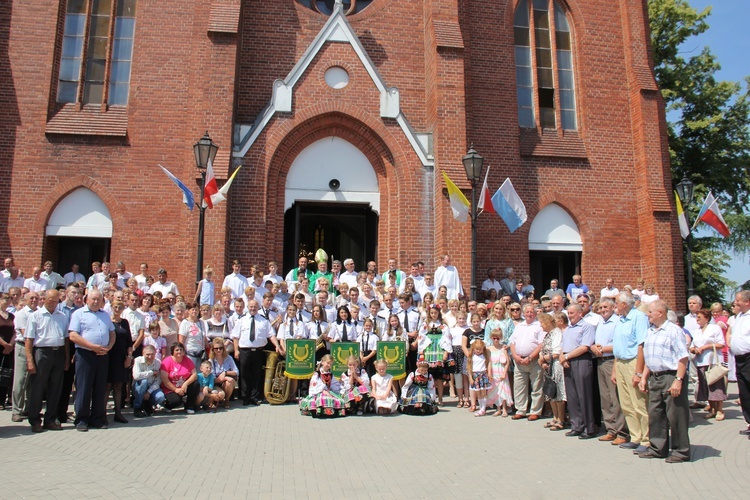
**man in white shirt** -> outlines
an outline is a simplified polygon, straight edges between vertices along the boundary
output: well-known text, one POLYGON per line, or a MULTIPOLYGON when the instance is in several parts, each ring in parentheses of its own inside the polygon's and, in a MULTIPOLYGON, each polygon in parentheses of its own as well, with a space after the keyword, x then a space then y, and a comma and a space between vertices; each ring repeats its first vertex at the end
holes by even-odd
MULTIPOLYGON (((420 289, 421 289, 424 283, 424 277, 420 275, 418 266, 416 262, 411 264, 410 273, 407 277, 412 279, 414 283, 414 290, 421 295, 420 289)), ((403 292, 405 285, 406 277, 401 282, 398 289, 399 293, 403 292)))
POLYGON ((445 254, 442 259, 441 267, 439 266, 434 273, 434 278, 435 286, 438 290, 444 284, 448 290, 447 295, 447 299, 459 299, 463 297, 463 291, 457 269, 451 265, 451 260, 450 255, 445 254))
POLYGON ((87 289, 94 289, 101 290, 103 284, 108 281, 110 273, 110 262, 105 262, 101 263, 100 270, 97 272, 94 268, 99 269, 98 262, 94 262, 96 263, 92 263, 92 270, 94 270, 94 274, 89 278, 89 282, 87 284, 87 289))
POLYGON ((44 305, 30 316, 25 333, 25 349, 29 378, 28 419, 33 432, 38 433, 46 430, 62 430, 61 425, 56 421, 57 413, 57 406, 61 393, 63 376, 70 360, 68 323, 67 317, 56 308, 59 303, 59 291, 49 290, 45 294, 44 305), (42 402, 45 397, 47 402, 43 425, 41 416, 42 402))
POLYGON ((159 268, 157 275, 157 281, 150 287, 149 292, 152 296, 156 291, 160 291, 162 293, 162 297, 166 297, 168 293, 173 293, 175 296, 180 294, 177 287, 174 283, 167 280, 167 271, 163 268, 159 268))
POLYGON ((612 278, 607 278, 605 284, 607 285, 600 291, 600 298, 604 298, 607 297, 615 299, 619 294, 618 288, 614 287, 614 282, 612 278))
POLYGON ((423 280, 420 286, 417 291, 423 299, 426 293, 432 293, 434 299, 436 294, 437 289, 434 284, 433 276, 432 272, 425 272, 423 276, 423 280))
POLYGON ((21 415, 27 413, 27 405, 29 393, 28 374, 27 368, 28 364, 25 348, 25 334, 30 316, 36 311, 40 297, 39 293, 30 290, 25 297, 25 305, 15 316, 14 322, 16 347, 15 348, 15 362, 13 375, 12 414, 11 418, 13 422, 22 422, 25 418, 21 415))
POLYGON ((48 281, 41 277, 42 269, 38 266, 33 268, 32 273, 32 278, 27 278, 24 282, 24 287, 31 291, 39 293, 44 291, 48 289, 48 281))
POLYGON ((19 270, 15 266, 11 266, 9 277, 0 278, 0 292, 9 292, 11 288, 16 287, 20 289, 24 286, 25 281, 23 277, 19 276, 19 270))
POLYGON ((596 313, 591 310, 590 301, 588 294, 581 294, 577 297, 576 302, 582 309, 583 320, 595 327, 602 321, 602 316, 596 313))
POLYGON ((482 284, 481 289, 484 293, 486 298, 490 289, 495 289, 498 297, 500 297, 502 288, 500 282, 496 278, 496 270, 494 267, 490 267, 487 272, 487 278, 482 284))
POLYGON ((126 270, 125 265, 123 261, 118 261, 116 265, 116 272, 118 276, 117 282, 117 286, 122 289, 127 287, 127 281, 133 277, 133 274, 126 270))
POLYGON ((728 343, 735 358, 737 382, 741 409, 747 428, 739 432, 750 439, 750 291, 744 290, 735 294, 735 302, 739 310, 727 339, 728 343))
POLYGON ((134 343, 134 349, 136 349, 141 345, 142 345, 145 333, 150 325, 146 324, 145 316, 138 310, 139 300, 139 296, 138 295, 127 290, 123 293, 123 297, 126 307, 122 314, 122 318, 127 320, 131 331, 131 338, 134 343))
POLYGON ((263 276, 263 281, 264 283, 269 280, 276 284, 280 284, 283 279, 280 275, 277 274, 278 270, 278 265, 276 261, 272 261, 268 263, 269 273, 263 276))
POLYGON ((234 356, 239 362, 241 382, 241 393, 243 405, 261 405, 262 396, 262 385, 264 381, 262 375, 265 357, 263 348, 269 340, 274 346, 276 351, 279 352, 279 345, 270 322, 258 313, 259 308, 257 300, 250 300, 248 304, 248 314, 237 322, 231 334, 234 344, 234 356))
POLYGON ((232 302, 233 300, 244 295, 246 289, 249 285, 247 278, 241 274, 241 262, 236 259, 232 261, 232 266, 233 272, 225 277, 222 284, 222 288, 227 287, 231 289, 232 295, 232 302))
POLYGON ((372 271, 374 274, 374 281, 378 280, 383 279, 381 274, 378 273, 378 267, 376 262, 374 261, 369 261, 367 264, 366 271, 368 272, 372 271))
POLYGON ((58 286, 66 284, 64 278, 58 273, 53 270, 53 263, 50 261, 46 261, 44 265, 44 271, 40 275, 43 279, 47 280, 47 289, 56 289, 58 286))
POLYGON ((63 278, 65 283, 66 288, 70 283, 82 282, 86 282, 85 276, 79 272, 79 265, 76 263, 71 266, 71 271, 65 274, 63 278))
POLYGON ((6 278, 10 276, 10 269, 14 266, 14 262, 13 258, 9 257, 4 259, 4 267, 0 273, 1 277, 6 278))
POLYGON ((357 274, 358 274, 355 270, 355 263, 352 258, 347 258, 344 262, 345 272, 342 272, 339 278, 340 283, 346 283, 350 289, 357 286, 357 274))

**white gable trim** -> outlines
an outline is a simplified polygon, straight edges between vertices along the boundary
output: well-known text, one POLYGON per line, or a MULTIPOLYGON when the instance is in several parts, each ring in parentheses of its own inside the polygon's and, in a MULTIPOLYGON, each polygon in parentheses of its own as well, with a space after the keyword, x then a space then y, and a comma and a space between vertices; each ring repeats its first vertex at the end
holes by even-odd
POLYGON ((429 167, 434 166, 434 159, 430 151, 424 146, 431 141, 420 140, 401 111, 399 101, 399 90, 395 87, 388 87, 348 22, 344 14, 342 4, 338 1, 334 8, 334 12, 297 63, 284 80, 275 80, 271 99, 252 125, 237 125, 235 129, 235 138, 233 152, 234 157, 244 157, 276 112, 291 112, 294 87, 307 69, 326 42, 349 43, 380 93, 380 109, 381 118, 395 118, 424 166, 429 167))

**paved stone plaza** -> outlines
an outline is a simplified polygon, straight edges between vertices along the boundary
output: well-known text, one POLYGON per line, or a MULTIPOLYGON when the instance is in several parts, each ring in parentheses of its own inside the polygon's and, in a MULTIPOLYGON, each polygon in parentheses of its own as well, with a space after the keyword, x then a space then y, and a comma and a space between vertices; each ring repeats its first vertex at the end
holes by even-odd
POLYGON ((233 406, 231 410, 187 416, 181 411, 136 421, 128 411, 129 424, 111 424, 109 429, 79 433, 68 423, 62 431, 33 435, 27 424, 11 423, 10 411, 0 412, 0 445, 4 456, 2 498, 355 498, 450 498, 487 495, 517 498, 747 498, 749 486, 750 440, 737 434, 744 426, 738 406, 727 401, 726 422, 705 421, 696 411, 690 434, 693 450, 692 463, 668 465, 661 460, 638 459, 632 453, 595 440, 583 441, 543 429, 546 420, 531 422, 489 417, 475 418, 465 409, 457 409, 450 398, 448 407, 433 417, 369 416, 320 421, 300 416, 295 405, 250 407, 233 406))

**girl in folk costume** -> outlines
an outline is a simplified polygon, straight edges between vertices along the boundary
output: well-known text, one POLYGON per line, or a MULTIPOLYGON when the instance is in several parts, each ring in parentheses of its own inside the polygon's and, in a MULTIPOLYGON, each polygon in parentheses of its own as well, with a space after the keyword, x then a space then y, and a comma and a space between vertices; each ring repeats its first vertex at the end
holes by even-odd
MULTIPOLYGON (((397 341, 404 342, 404 350, 408 349, 406 332, 404 332, 401 321, 397 315, 391 314, 388 318, 388 328, 381 333, 380 341, 397 341)), ((393 380, 393 390, 399 395, 402 384, 401 380, 393 380)))
POLYGON ((425 321, 428 319, 429 309, 433 305, 434 301, 434 295, 430 292, 426 292, 422 298, 422 303, 418 309, 420 313, 420 320, 425 321))
POLYGON ((486 407, 487 401, 486 397, 487 391, 491 386, 488 374, 488 360, 491 358, 485 344, 480 338, 472 342, 470 349, 470 357, 468 361, 469 368, 468 373, 470 384, 470 391, 475 394, 479 404, 479 409, 473 414, 476 416, 484 416, 486 412, 486 407))
POLYGON ((360 347, 360 359, 369 377, 373 376, 375 373, 375 357, 377 353, 377 348, 378 336, 374 330, 374 321, 369 317, 364 320, 363 326, 363 330, 358 340, 360 347))
POLYGON ((467 315, 464 313, 459 313, 456 318, 457 322, 456 326, 450 328, 449 332, 451 339, 453 357, 455 364, 455 372, 450 375, 452 381, 454 385, 458 401, 457 407, 460 408, 464 407, 469 408, 470 406, 468 394, 469 393, 468 382, 468 378, 464 373, 465 362, 466 358, 462 346, 462 342, 463 334, 468 327, 466 321, 467 315))
POLYGON ((407 378, 402 389, 401 410, 404 413, 414 415, 429 415, 437 413, 436 397, 433 377, 429 373, 429 364, 422 355, 417 360, 417 367, 416 371, 410 374, 407 378))
POLYGON ((341 417, 346 415, 345 411, 346 403, 344 399, 340 396, 341 388, 341 384, 333 375, 331 371, 333 360, 332 356, 328 354, 322 358, 310 382, 309 395, 300 401, 300 411, 302 415, 310 415, 314 417, 328 418, 341 417))
POLYGON ((342 387, 341 394, 346 402, 347 412, 349 414, 363 415, 366 404, 369 398, 369 390, 370 380, 366 371, 360 368, 359 359, 355 356, 350 356, 347 361, 348 370, 342 373, 340 378, 342 387))
POLYGON ((507 345, 503 344, 503 333, 500 328, 496 328, 491 333, 491 338, 492 344, 488 349, 490 354, 489 377, 492 386, 487 398, 487 405, 497 404, 497 410, 492 416, 501 415, 507 417, 509 408, 513 403, 512 395, 508 376, 510 364, 507 345))
POLYGON ((443 406, 443 395, 446 381, 450 379, 450 375, 446 370, 452 351, 452 344, 450 338, 450 329, 443 323, 440 309, 433 304, 428 311, 428 317, 427 321, 423 322, 419 331, 419 350, 424 356, 429 365, 429 372, 435 381, 437 392, 439 406, 443 406))
POLYGON ((394 390, 394 383, 393 376, 386 373, 387 367, 387 361, 379 358, 375 363, 377 373, 371 377, 371 394, 374 399, 375 411, 379 414, 390 414, 395 412, 398 406, 398 402, 394 390))

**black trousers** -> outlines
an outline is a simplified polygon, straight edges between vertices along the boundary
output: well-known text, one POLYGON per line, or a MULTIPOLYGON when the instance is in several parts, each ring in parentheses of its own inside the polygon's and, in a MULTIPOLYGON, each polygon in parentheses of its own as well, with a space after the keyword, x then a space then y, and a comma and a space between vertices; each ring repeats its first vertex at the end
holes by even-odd
POLYGON ((264 381, 263 373, 263 369, 265 361, 265 356, 263 348, 240 348, 240 362, 241 396, 244 402, 254 399, 262 400, 262 389, 264 381))
POLYGON ((675 380, 675 373, 656 375, 652 373, 648 380, 649 393, 648 410, 650 450, 660 457, 667 457, 671 446, 674 455, 690 459, 690 444, 688 432, 689 420, 689 411, 687 391, 687 376, 683 380, 680 395, 675 398, 670 395, 669 390, 675 380))
POLYGON ((29 398, 27 405, 29 423, 34 426, 42 423, 41 409, 45 394, 47 403, 44 418, 44 425, 54 423, 57 417, 57 406, 62 385, 65 359, 65 350, 63 346, 55 348, 47 347, 34 348, 33 355, 36 368, 36 373, 30 375, 29 381, 30 387, 29 398))
POLYGON ((737 384, 739 389, 739 395, 743 416, 747 424, 750 425, 750 353, 740 355, 736 355, 735 360, 737 384))
POLYGON ((60 396, 57 406, 57 419, 61 422, 67 421, 68 417, 68 411, 75 375, 75 362, 71 362, 68 370, 64 371, 61 389, 60 396))
POLYGON ((76 348, 76 374, 75 378, 76 396, 74 405, 76 414, 75 425, 88 425, 99 426, 107 424, 106 416, 107 380, 109 362, 108 355, 100 356, 89 350, 76 348))
POLYGON ((185 397, 183 397, 176 393, 172 392, 165 395, 165 406, 170 409, 173 409, 183 405, 186 410, 189 409, 195 410, 196 406, 196 400, 199 393, 199 385, 197 380, 187 386, 185 397))
POLYGON ((567 404, 571 422, 571 430, 591 434, 596 434, 595 421, 595 414, 593 400, 593 362, 590 354, 586 353, 569 361, 570 367, 564 370, 564 376, 567 404))

